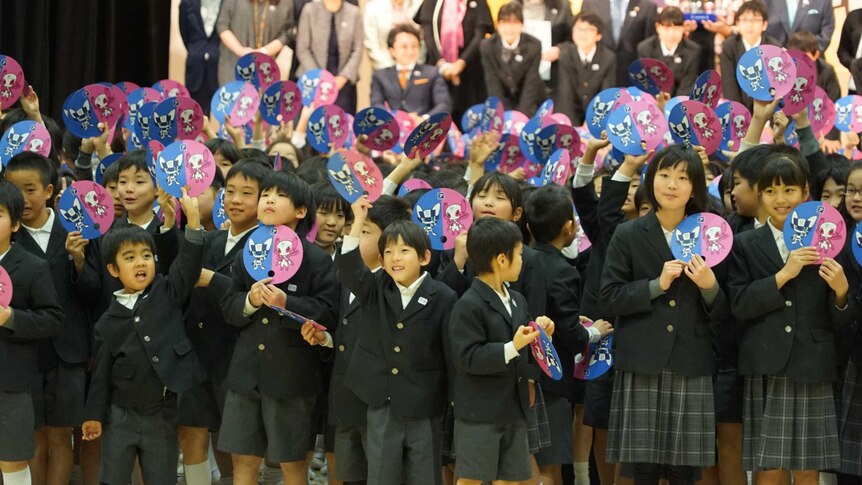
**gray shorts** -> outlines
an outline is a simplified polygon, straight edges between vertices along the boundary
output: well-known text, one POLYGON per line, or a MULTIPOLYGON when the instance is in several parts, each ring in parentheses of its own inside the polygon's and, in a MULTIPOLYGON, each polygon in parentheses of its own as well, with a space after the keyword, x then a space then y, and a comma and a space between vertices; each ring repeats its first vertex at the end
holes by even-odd
POLYGON ((139 459, 144 482, 149 484, 172 483, 176 482, 176 466, 178 455, 176 408, 176 401, 172 397, 161 407, 156 407, 145 412, 129 408, 112 405, 107 423, 103 423, 100 482, 111 485, 126 485, 134 468, 135 458, 139 459))
POLYGON ((286 399, 274 399, 260 394, 258 389, 244 395, 228 389, 223 415, 218 446, 220 450, 228 453, 261 457, 267 456, 268 461, 275 463, 283 463, 305 461, 307 453, 313 450, 316 437, 316 428, 314 420, 317 396, 308 396, 286 399))
POLYGON ((33 400, 30 392, 0 392, 0 438, 0 461, 13 462, 31 460, 35 452, 35 440, 33 428, 34 418, 33 400))
POLYGON ((403 483, 414 485, 439 485, 442 480, 442 416, 427 418, 412 418, 396 416, 389 404, 374 408, 369 408, 367 412, 367 433, 368 483, 380 485, 399 485, 403 483))
POLYGON ((456 454, 456 476, 468 479, 489 482, 496 480, 515 481, 528 480, 531 476, 530 455, 527 434, 527 424, 525 420, 504 424, 491 424, 455 419, 454 438, 456 454))

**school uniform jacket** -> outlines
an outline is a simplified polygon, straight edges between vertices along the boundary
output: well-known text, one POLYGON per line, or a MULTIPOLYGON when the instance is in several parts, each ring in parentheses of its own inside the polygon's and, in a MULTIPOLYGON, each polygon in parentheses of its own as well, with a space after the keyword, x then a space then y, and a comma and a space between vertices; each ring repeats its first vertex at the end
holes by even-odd
MULTIPOLYGON (((346 426, 360 426, 366 424, 367 406, 346 384, 346 375, 359 338, 363 325, 374 325, 374 322, 368 321, 364 315, 362 301, 355 297, 350 301, 351 292, 342 286, 340 300, 340 318, 331 335, 333 340, 334 358, 329 386, 328 407, 329 424, 346 426)), ((336 262, 343 257, 336 253, 336 262)))
POLYGON ((835 333, 852 319, 857 306, 851 294, 847 308, 842 311, 835 306, 835 294, 818 275, 819 265, 807 265, 797 277, 778 289, 774 275, 784 266, 769 225, 765 225, 757 229, 741 234, 734 241, 728 278, 728 284, 732 312, 743 327, 740 343, 739 372, 746 375, 772 375, 785 374, 798 383, 829 382, 836 377, 836 352, 835 333))
MULTIPOLYGON (((655 22, 657 15, 657 7, 653 0, 629 0, 626 15, 621 30, 619 42, 614 41, 609 20, 605 20, 605 29, 600 43, 615 52, 617 57, 616 74, 617 86, 629 86, 627 71, 628 67, 638 57, 637 47, 640 42, 650 36, 655 35, 655 22)), ((611 19, 611 10, 609 0, 584 0, 582 10, 597 13, 602 19, 611 19)))
POLYGON ((700 72, 699 67, 701 61, 702 51, 701 47, 693 41, 683 38, 672 56, 664 56, 658 35, 654 35, 644 40, 638 44, 638 54, 640 58, 653 58, 666 63, 673 73, 675 79, 673 96, 688 96, 700 72))
POLYGON ((14 244, 47 262, 51 278, 59 303, 64 311, 63 328, 59 335, 43 343, 40 349, 40 364, 43 369, 56 367, 56 358, 68 364, 81 364, 87 362, 91 355, 90 343, 93 324, 91 309, 96 302, 101 288, 100 276, 92 262, 95 255, 94 247, 91 243, 85 251, 85 262, 80 273, 76 271, 70 255, 65 249, 67 234, 60 221, 60 215, 55 213, 54 219, 46 251, 42 250, 29 231, 23 228, 17 232, 14 244))
POLYGON ((200 275, 203 255, 202 235, 187 230, 188 239, 183 243, 179 254, 166 276, 158 273, 150 285, 137 299, 133 309, 129 309, 114 299, 108 309, 97 322, 95 328, 95 358, 85 411, 85 420, 105 421, 111 405, 141 409, 157 405, 165 398, 167 391, 182 393, 205 381, 206 373, 183 326, 183 310, 200 275))
MULTIPOLYGON (((248 317, 243 312, 248 292, 254 281, 245 269, 241 251, 232 268, 232 283, 228 295, 221 305, 227 324, 240 328, 227 378, 228 389, 238 393, 249 393, 256 388, 265 396, 276 399, 305 397, 322 391, 323 375, 320 350, 307 344, 300 332, 302 324, 264 305, 248 317)), ((302 238, 303 262, 293 277, 277 286, 286 293, 286 309, 292 311, 329 328, 334 327, 339 291, 335 279, 334 268, 331 257, 313 244, 302 238)))
POLYGON ((408 80, 406 89, 402 89, 399 80, 399 72, 395 66, 378 70, 373 73, 371 89, 371 105, 379 107, 387 107, 391 110, 400 110, 410 113, 416 113, 422 115, 429 115, 451 111, 451 100, 446 81, 433 66, 417 64, 414 68, 408 80))
POLYGON ((245 234, 228 253, 224 252, 228 237, 228 231, 220 230, 207 233, 204 238, 204 248, 203 267, 215 271, 209 286, 194 289, 185 314, 185 328, 210 378, 221 381, 226 378, 236 339, 237 329, 226 322, 221 309, 221 303, 228 294, 231 284, 231 268, 237 254, 241 252, 250 233, 245 234))
POLYGON ((555 110, 568 116, 574 125, 578 126, 584 122, 586 110, 591 100, 601 91, 617 85, 617 57, 614 51, 600 44, 596 46, 596 50, 588 64, 582 63, 576 44, 567 42, 560 45, 560 57, 558 61, 560 75, 555 110))
POLYGON ((531 319, 527 311, 527 303, 524 297, 516 291, 509 290, 511 316, 496 291, 479 279, 474 279, 471 286, 452 309, 449 328, 449 338, 456 370, 454 392, 454 410, 456 419, 499 424, 508 424, 515 420, 525 420, 530 407, 528 382, 537 380, 540 372, 538 366, 532 359, 528 345, 521 349, 519 356, 506 363, 504 345, 511 341, 519 326, 528 324, 531 319))
MULTIPOLYGON (((720 68, 724 78, 731 76, 728 82, 722 83, 722 87, 723 97, 728 100, 740 102, 751 112, 753 105, 753 99, 743 92, 736 80, 736 76, 737 64, 739 60, 746 51, 742 38, 739 34, 734 34, 727 38, 722 45, 722 49, 720 57, 720 68)), ((761 35, 761 45, 772 45, 781 46, 776 39, 765 33, 761 35)))
POLYGON ((372 274, 364 265, 358 247, 337 260, 338 278, 362 303, 363 320, 358 339, 345 376, 345 385, 372 408, 388 403, 397 416, 413 418, 425 418, 442 415, 445 411, 447 392, 447 350, 444 345, 450 310, 457 300, 456 292, 426 274, 407 306, 403 308, 400 291, 392 279, 384 270, 372 274))
POLYGON ((495 34, 483 40, 480 47, 481 61, 485 76, 485 82, 488 96, 494 96, 503 101, 506 110, 517 110, 523 113, 534 113, 545 97, 545 87, 538 71, 542 51, 541 44, 538 40, 527 34, 521 34, 518 46, 514 49, 508 62, 504 62, 502 58, 504 48, 499 34, 495 34))
MULTIPOLYGON (((843 25, 839 44, 837 50, 837 55, 840 62, 845 68, 850 69, 852 61, 856 58, 856 54, 862 34, 862 10, 856 9, 848 13, 843 25)), ((857 89, 862 89, 862 86, 857 86, 857 89)))
POLYGON ((49 272, 48 263, 14 244, 0 262, 0 266, 7 271, 12 282, 12 298, 8 306, 12 309, 12 315, 0 329, 0 392, 23 392, 31 390, 33 381, 38 371, 38 340, 56 336, 61 332, 64 313, 59 303, 49 272))
POLYGON ((650 297, 650 281, 659 279, 665 261, 675 260, 665 238, 663 230, 655 214, 652 212, 642 217, 622 224, 615 231, 607 252, 600 293, 600 303, 611 317, 617 317, 614 341, 616 348, 616 368, 623 371, 654 375, 666 368, 685 376, 710 376, 715 370, 710 322, 717 321, 727 314, 727 301, 723 290, 719 286, 712 307, 707 307, 698 287, 684 274, 673 282, 666 293, 655 298, 650 297))

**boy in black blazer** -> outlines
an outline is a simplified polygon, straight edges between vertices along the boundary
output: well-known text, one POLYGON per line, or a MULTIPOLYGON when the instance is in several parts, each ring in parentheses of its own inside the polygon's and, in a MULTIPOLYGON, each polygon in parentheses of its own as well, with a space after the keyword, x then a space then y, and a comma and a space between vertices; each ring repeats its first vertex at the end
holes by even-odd
MULTIPOLYGON (((449 335, 456 372, 454 392, 456 473, 461 484, 474 485, 497 480, 519 481, 528 480, 531 476, 526 414, 533 404, 533 384, 539 376, 539 369, 526 348, 540 333, 531 328, 526 301, 522 295, 507 289, 507 283, 518 279, 522 263, 522 246, 520 229, 513 223, 489 217, 477 220, 469 230, 467 244, 471 264, 477 274, 470 288, 451 310, 449 335)), ((549 335, 553 334, 554 323, 545 316, 535 319, 549 335)))
POLYGON ((727 38, 722 45, 720 60, 720 69, 724 77, 730 81, 721 84, 724 98, 742 103, 750 112, 753 107, 753 99, 743 92, 735 80, 738 61, 747 50, 757 45, 780 45, 777 40, 767 34, 769 13, 766 7, 760 1, 752 0, 742 4, 736 12, 735 19, 734 34, 727 38))
POLYGON ((516 110, 531 116, 545 97, 544 83, 538 72, 542 52, 541 43, 532 36, 522 33, 524 24, 523 5, 516 1, 503 5, 499 11, 497 33, 483 40, 480 49, 482 66, 485 74, 485 82, 488 95, 496 97, 503 101, 506 110, 516 110))
POLYGON ((34 457, 35 447, 33 424, 35 420, 32 394, 33 382, 37 378, 39 370, 37 357, 39 340, 57 336, 61 331, 64 314, 56 295, 51 278, 47 277, 50 271, 48 263, 11 242, 12 234, 19 229, 24 208, 24 200, 19 190, 10 183, 0 180, 0 265, 9 274, 13 288, 1 288, 4 292, 13 291, 9 307, 0 307, 0 412, 4 417, 0 421, 0 469, 4 485, 24 485, 32 483, 27 461, 34 457))
POLYGON ((307 480, 306 456, 313 449, 316 429, 316 409, 324 378, 320 351, 306 344, 300 332, 302 324, 269 306, 284 308, 330 328, 334 326, 338 292, 331 257, 306 239, 316 208, 311 187, 295 175, 280 171, 272 174, 263 181, 257 219, 265 225, 285 225, 295 230, 301 240, 303 252, 302 262, 296 273, 287 281, 274 285, 267 279, 256 281, 246 272, 241 250, 231 269, 232 285, 222 304, 225 320, 239 330, 227 377, 228 391, 224 408, 219 448, 232 454, 235 483, 255 483, 260 463, 266 453, 270 462, 279 463, 286 483, 300 483, 307 480))
MULTIPOLYGON (((338 463, 329 462, 329 473, 344 482, 361 482, 367 480, 366 438, 367 404, 348 388, 346 376, 362 330, 375 327, 378 323, 373 314, 364 311, 368 306, 351 291, 342 288, 340 306, 340 323, 330 333, 315 329, 311 323, 304 324, 302 331, 304 338, 312 345, 320 345, 336 349, 329 388, 328 411, 328 425, 334 427, 334 452, 338 463)), ((409 205, 401 199, 384 195, 377 199, 368 211, 366 219, 360 224, 362 232, 359 238, 359 251, 364 266, 372 273, 378 273, 382 268, 380 251, 377 243, 386 228, 398 221, 409 220, 409 205)), ((336 261, 344 257, 339 256, 336 261)))
POLYGON ((559 65, 560 73, 555 110, 568 116, 576 127, 584 123, 586 110, 591 100, 601 91, 616 86, 617 60, 614 51, 599 42, 603 38, 604 22, 597 14, 587 11, 583 11, 575 17, 572 33, 573 43, 567 42, 561 45, 559 65))
MULTIPOLYGON (((205 380, 205 372, 184 329, 182 313, 195 284, 208 284, 213 272, 201 269, 204 230, 201 225, 197 199, 189 197, 183 188, 182 207, 187 219, 186 236, 181 252, 166 277, 156 273, 154 254, 156 246, 152 235, 139 227, 124 225, 114 228, 105 236, 102 247, 108 271, 122 283, 123 289, 116 292, 111 305, 95 326, 95 361, 86 404, 86 419, 82 426, 84 440, 93 440, 103 435, 100 482, 110 484, 126 484, 138 457, 144 480, 148 483, 170 483, 176 479, 177 436, 176 431, 176 395, 189 390, 205 380)), ((175 213, 166 205, 164 228, 173 231, 175 213)))
POLYGON ((3 176, 18 188, 24 197, 25 206, 21 222, 24 230, 17 232, 16 242, 21 248, 49 263, 51 280, 65 314, 62 332, 54 338, 40 342, 39 360, 42 375, 35 397, 38 430, 37 439, 42 444, 37 449, 45 453, 34 461, 34 474, 37 478, 49 476, 65 482, 70 481, 73 461, 72 430, 83 423, 87 363, 91 355, 90 338, 92 328, 90 311, 97 295, 101 290, 99 274, 92 265, 94 250, 78 233, 69 234, 63 227, 57 214, 45 204, 54 198, 54 189, 57 185, 57 173, 49 159, 33 152, 24 152, 10 159, 3 176))
POLYGON ((368 484, 397 485, 405 479, 407 484, 439 484, 441 480, 442 419, 447 403, 447 348, 444 337, 450 310, 457 300, 456 293, 421 270, 430 262, 430 242, 421 228, 409 221, 396 221, 384 230, 377 243, 378 251, 382 254, 383 272, 373 273, 364 267, 359 246, 370 205, 365 196, 353 204, 354 224, 342 248, 342 256, 337 262, 339 280, 362 302, 363 324, 345 376, 345 385, 368 406, 367 425, 368 484))
POLYGON ((657 17, 655 26, 656 35, 649 37, 638 44, 638 54, 640 58, 653 58, 661 61, 668 65, 675 77, 674 90, 670 95, 677 96, 689 95, 699 73, 700 59, 702 48, 694 42, 684 37, 684 17, 681 11, 675 7, 666 7, 657 17))

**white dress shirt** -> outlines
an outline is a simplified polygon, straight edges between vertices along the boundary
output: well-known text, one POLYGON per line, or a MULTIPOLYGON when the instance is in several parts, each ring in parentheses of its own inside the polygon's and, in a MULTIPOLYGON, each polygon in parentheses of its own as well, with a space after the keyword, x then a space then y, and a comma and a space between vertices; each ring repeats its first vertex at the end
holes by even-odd
POLYGON ((39 228, 34 228, 21 224, 33 238, 44 253, 47 253, 47 247, 49 243, 55 216, 54 212, 51 208, 47 208, 48 216, 45 223, 39 228))

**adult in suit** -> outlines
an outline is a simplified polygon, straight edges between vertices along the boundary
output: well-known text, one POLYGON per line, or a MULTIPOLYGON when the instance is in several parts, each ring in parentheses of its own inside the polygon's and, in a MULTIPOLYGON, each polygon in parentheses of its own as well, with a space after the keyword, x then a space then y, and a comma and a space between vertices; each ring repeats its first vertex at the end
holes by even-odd
POLYGON ((756 1, 748 1, 741 5, 736 14, 735 25, 737 33, 726 39, 723 44, 720 60, 721 71, 726 79, 729 75, 732 82, 727 82, 722 84, 723 97, 729 100, 740 102, 750 110, 754 107, 752 98, 743 92, 735 80, 735 75, 738 61, 747 50, 762 44, 773 45, 780 45, 777 40, 766 33, 769 22, 769 13, 763 3, 756 1))
POLYGON ((481 61, 485 74, 485 83, 488 95, 496 97, 503 101, 506 110, 517 110, 531 117, 545 96, 544 86, 538 71, 542 48, 541 43, 532 36, 522 33, 524 22, 522 5, 516 0, 503 6, 498 14, 498 33, 482 41, 480 48, 481 61))
MULTIPOLYGON (((851 66, 852 62, 856 59, 862 57, 862 52, 859 51, 860 41, 862 37, 862 9, 858 9, 850 12, 845 19, 842 29, 837 54, 840 62, 843 66, 852 71, 851 66)), ((858 91, 855 78, 851 78, 849 89, 852 94, 858 91)))
POLYGON ((605 30, 605 24, 597 14, 589 11, 582 11, 575 18, 572 34, 572 42, 562 43, 559 63, 560 75, 556 92, 556 101, 555 110, 568 116, 575 126, 583 124, 588 103, 601 91, 616 86, 616 75, 617 57, 612 50, 599 43, 605 30))
POLYGON ((389 109, 406 111, 418 121, 425 115, 451 111, 452 107, 449 91, 444 78, 433 66, 418 63, 420 52, 421 35, 418 29, 408 24, 402 24, 390 31, 387 41, 390 55, 395 60, 395 65, 374 72, 371 87, 371 105, 383 107, 388 104, 389 109))
POLYGON ((372 64, 372 68, 377 70, 393 66, 395 61, 389 51, 388 38, 392 29, 403 24, 410 24, 416 26, 412 21, 421 6, 422 0, 372 0, 365 5, 363 13, 364 31, 364 45, 372 64))
POLYGON ((767 33, 776 39, 780 45, 784 45, 793 33, 804 31, 811 32, 817 35, 821 50, 825 52, 830 43, 834 28, 834 17, 832 5, 832 0, 763 0, 769 13, 768 19, 769 23, 767 33))
POLYGON ((219 86, 218 67, 221 41, 215 29, 217 19, 221 8, 222 0, 181 0, 179 7, 179 30, 188 53, 186 61, 185 84, 191 95, 200 105, 205 113, 209 113, 210 101, 213 95, 219 86))
POLYGON ((472 105, 483 101, 486 97, 483 70, 480 62, 479 49, 481 40, 494 30, 486 0, 424 0, 415 20, 421 26, 427 51, 427 63, 436 66, 449 85, 453 106, 452 114, 454 119, 459 120, 464 110, 472 105))
POLYGON ((655 34, 655 22, 657 15, 657 8, 653 0, 584 0, 583 10, 596 13, 602 18, 610 19, 608 35, 602 35, 601 44, 615 52, 617 59, 616 76, 617 86, 628 86, 627 67, 638 58, 637 47, 639 43, 648 37, 655 34))
POLYGON ((670 96, 681 96, 688 95, 698 76, 700 59, 702 52, 701 47, 693 41, 684 38, 684 17, 681 11, 675 7, 667 7, 658 16, 655 27, 657 34, 646 39, 638 44, 638 53, 640 58, 654 58, 667 64, 673 73, 675 78, 674 89, 670 96))
POLYGON ((220 85, 235 80, 235 64, 239 57, 255 51, 264 53, 275 58, 285 46, 293 47, 296 34, 293 0, 224 0, 217 22, 216 29, 222 44, 220 50, 218 65, 218 79, 220 85))

